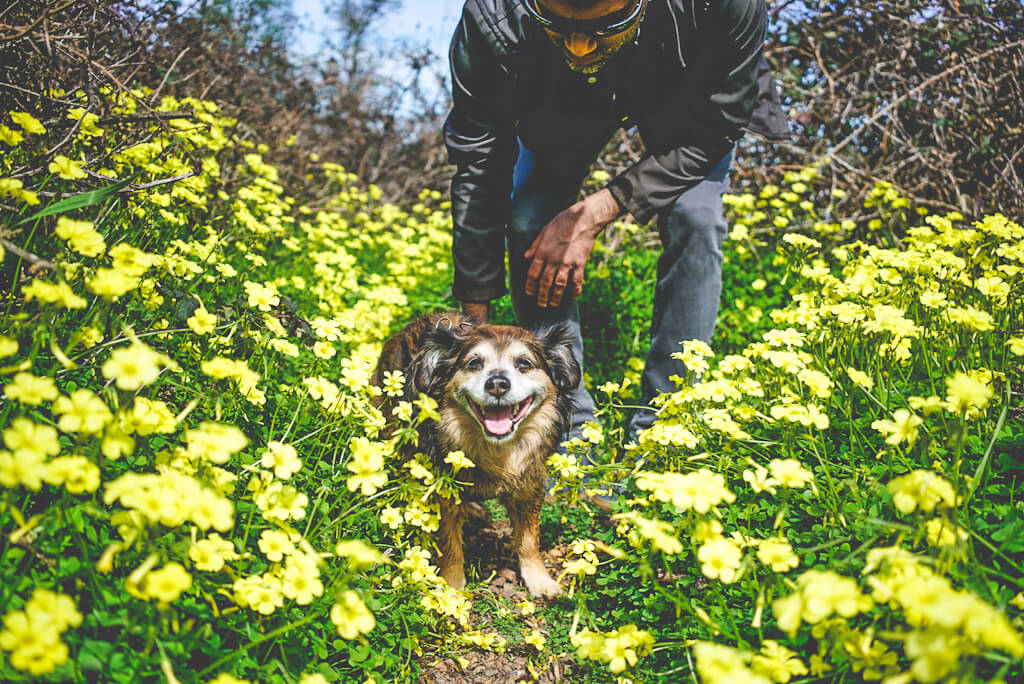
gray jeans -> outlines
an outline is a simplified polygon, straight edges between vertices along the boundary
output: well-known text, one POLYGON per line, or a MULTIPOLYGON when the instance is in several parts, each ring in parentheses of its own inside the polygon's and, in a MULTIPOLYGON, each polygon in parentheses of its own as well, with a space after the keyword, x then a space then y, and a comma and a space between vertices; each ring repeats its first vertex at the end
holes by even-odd
MULTIPOLYGON (((659 215, 658 224, 663 250, 659 258, 650 331, 651 343, 642 377, 642 402, 645 407, 656 394, 677 389, 669 376, 687 374, 681 362, 671 358, 671 354, 681 349, 680 342, 693 339, 710 342, 717 316, 722 283, 722 245, 729 229, 723 215, 722 194, 728 190, 731 150, 700 183, 681 194, 672 207, 659 215)), ((512 300, 518 324, 531 329, 566 321, 573 332, 573 352, 583 368, 583 345, 579 321, 579 308, 575 299, 564 298, 559 307, 538 308, 535 298, 525 296, 524 287, 529 264, 523 255, 547 223, 576 200, 580 188, 600 148, 575 155, 558 154, 545 159, 521 145, 515 168, 508 233, 508 250, 512 300)), ((574 397, 576 408, 569 437, 580 437, 582 424, 594 420, 595 403, 581 380, 574 397)), ((650 426, 656 416, 653 409, 636 410, 631 422, 631 435, 650 426)))

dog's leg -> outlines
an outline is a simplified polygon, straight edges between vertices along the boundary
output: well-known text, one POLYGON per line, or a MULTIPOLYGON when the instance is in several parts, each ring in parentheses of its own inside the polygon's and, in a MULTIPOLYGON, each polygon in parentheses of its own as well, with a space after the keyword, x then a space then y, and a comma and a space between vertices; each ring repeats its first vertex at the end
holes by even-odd
POLYGON ((542 489, 538 488, 537 495, 503 502, 508 512, 513 528, 513 547, 519 559, 521 576, 530 595, 551 598, 560 594, 563 590, 549 575, 541 557, 539 547, 539 515, 543 493, 542 489))
POLYGON ((440 556, 438 564, 442 578, 454 589, 461 590, 467 585, 464 570, 463 539, 463 524, 466 518, 466 512, 463 505, 455 504, 451 499, 440 499, 440 515, 438 535, 440 556))

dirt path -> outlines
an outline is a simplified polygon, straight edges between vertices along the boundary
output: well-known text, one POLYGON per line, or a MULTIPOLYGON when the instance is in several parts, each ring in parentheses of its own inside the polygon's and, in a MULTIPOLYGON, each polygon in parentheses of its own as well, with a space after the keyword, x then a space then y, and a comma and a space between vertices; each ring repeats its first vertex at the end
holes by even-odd
MULTIPOLYGON (((487 633, 498 632, 510 642, 505 653, 501 654, 470 647, 456 654, 464 659, 465 664, 461 666, 454 656, 425 653, 420 662, 422 672, 419 682, 423 684, 506 684, 513 682, 539 682, 547 684, 567 681, 566 674, 575 662, 571 654, 551 654, 550 641, 543 657, 539 657, 534 647, 508 633, 509 629, 536 629, 548 633, 543 617, 536 615, 521 615, 519 609, 507 613, 502 609, 530 598, 516 573, 517 561, 511 549, 512 530, 506 519, 475 518, 467 522, 465 529, 465 550, 468 573, 475 568, 478 577, 490 578, 485 587, 478 589, 473 597, 473 607, 470 618, 470 627, 487 633), (495 619, 495 613, 504 613, 499 621, 495 619)), ((568 545, 541 551, 552 577, 558 577, 568 545)), ((545 604, 541 598, 532 602, 539 608, 545 604)))

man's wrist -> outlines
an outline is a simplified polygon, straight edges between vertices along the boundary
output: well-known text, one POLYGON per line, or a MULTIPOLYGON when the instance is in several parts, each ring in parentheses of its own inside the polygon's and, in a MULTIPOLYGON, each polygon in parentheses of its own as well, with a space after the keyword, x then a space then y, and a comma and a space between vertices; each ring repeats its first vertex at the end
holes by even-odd
POLYGON ((590 195, 584 199, 587 211, 596 225, 593 235, 595 238, 607 224, 619 217, 622 213, 622 208, 609 189, 605 188, 590 195))

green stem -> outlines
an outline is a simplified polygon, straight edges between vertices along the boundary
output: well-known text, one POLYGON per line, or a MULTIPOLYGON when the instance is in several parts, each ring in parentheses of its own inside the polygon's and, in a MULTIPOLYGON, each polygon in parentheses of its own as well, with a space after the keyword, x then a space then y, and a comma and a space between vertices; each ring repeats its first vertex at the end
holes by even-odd
POLYGON ((198 673, 196 679, 202 679, 209 673, 225 663, 232 660, 251 648, 259 645, 280 635, 305 625, 322 616, 325 611, 320 610, 301 619, 285 625, 262 636, 240 647, 234 651, 216 661, 198 673))
POLYGON ((1010 383, 1006 383, 1006 399, 990 441, 981 461, 975 471, 972 483, 963 503, 965 510, 974 493, 980 485, 986 469, 990 460, 995 443, 1001 432, 1007 415, 1010 403, 1010 383))

